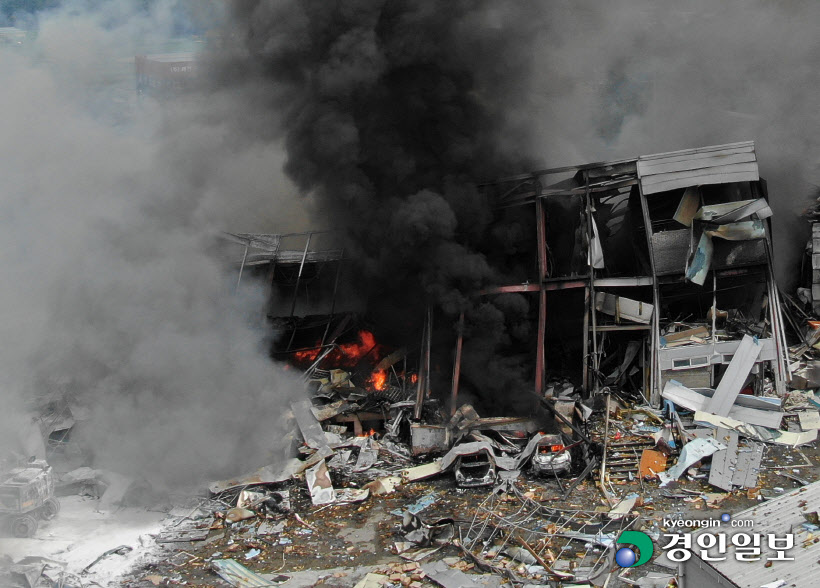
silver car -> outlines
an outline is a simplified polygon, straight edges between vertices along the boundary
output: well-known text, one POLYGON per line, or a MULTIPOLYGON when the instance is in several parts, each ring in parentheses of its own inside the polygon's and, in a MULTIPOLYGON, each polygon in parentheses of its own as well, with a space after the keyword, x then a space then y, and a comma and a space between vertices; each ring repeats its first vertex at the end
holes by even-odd
POLYGON ((539 442, 535 449, 531 461, 533 473, 537 475, 563 475, 570 472, 572 465, 572 459, 570 451, 566 448, 560 435, 545 435, 539 442))

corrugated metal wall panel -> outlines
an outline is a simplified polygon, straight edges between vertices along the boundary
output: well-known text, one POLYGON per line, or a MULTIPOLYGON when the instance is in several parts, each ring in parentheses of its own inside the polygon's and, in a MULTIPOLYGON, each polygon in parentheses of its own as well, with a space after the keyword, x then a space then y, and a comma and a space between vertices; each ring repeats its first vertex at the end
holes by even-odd
POLYGON ((637 170, 643 193, 650 194, 691 186, 759 180, 759 172, 753 142, 747 142, 728 145, 711 147, 646 156, 642 156, 637 163, 637 170))
POLYGON ((756 158, 754 153, 748 152, 720 155, 720 160, 713 155, 707 158, 688 158, 678 161, 662 160, 658 160, 646 163, 641 165, 643 177, 659 174, 700 169, 708 169, 718 162, 722 165, 731 165, 745 163, 756 163, 756 158))

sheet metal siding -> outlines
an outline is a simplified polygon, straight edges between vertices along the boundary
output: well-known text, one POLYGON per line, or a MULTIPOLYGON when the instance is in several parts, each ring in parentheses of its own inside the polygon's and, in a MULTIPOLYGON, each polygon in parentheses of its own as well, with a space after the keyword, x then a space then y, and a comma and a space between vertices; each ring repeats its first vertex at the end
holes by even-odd
MULTIPOLYGON (((693 533, 693 538, 702 533, 718 529, 730 536, 735 532, 773 533, 780 536, 795 531, 795 546, 789 553, 789 557, 795 557, 794 561, 773 562, 771 567, 765 567, 767 551, 765 536, 762 542, 762 556, 759 562, 736 561, 732 547, 727 552, 725 561, 710 562, 711 566, 722 575, 742 588, 757 588, 762 585, 777 580, 784 580, 787 586, 808 587, 817 585, 817 578, 820 571, 820 543, 809 542, 808 546, 803 547, 802 542, 807 536, 801 525, 806 522, 804 514, 816 510, 820 499, 820 482, 816 482, 798 489, 776 499, 762 503, 733 515, 734 520, 750 519, 755 523, 752 528, 733 527, 724 525, 718 528, 698 530, 693 533), (800 506, 804 500, 806 506, 800 506)), ((687 575, 696 558, 692 557, 685 567, 687 575)))
MULTIPOLYGON (((659 276, 684 274, 687 259, 689 252, 690 229, 681 229, 670 231, 663 231, 652 234, 652 241, 656 274, 659 276)), ((714 250, 711 269, 723 269, 762 264, 766 262, 765 240, 735 241, 730 242, 719 239, 713 239, 714 250)))
POLYGON ((759 180, 759 172, 753 142, 735 144, 640 157, 637 163, 637 170, 641 185, 644 194, 652 194, 689 186, 759 180))
POLYGON ((697 555, 694 555, 685 565, 685 574, 682 586, 685 588, 722 588, 726 587, 735 588, 740 588, 734 583, 722 576, 712 567, 698 558, 697 555))

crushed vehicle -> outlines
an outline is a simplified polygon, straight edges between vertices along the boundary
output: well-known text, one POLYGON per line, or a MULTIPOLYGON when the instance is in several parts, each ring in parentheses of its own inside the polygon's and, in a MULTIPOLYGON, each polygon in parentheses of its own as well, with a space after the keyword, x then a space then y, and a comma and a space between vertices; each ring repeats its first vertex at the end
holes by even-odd
POLYGON ((491 453, 487 449, 483 448, 474 453, 458 456, 454 465, 454 473, 457 486, 464 488, 467 487, 476 487, 493 485, 497 477, 496 467, 491 453))
POLYGON ((557 434, 550 434, 542 437, 538 443, 531 459, 531 469, 533 474, 542 476, 563 475, 567 474, 571 471, 572 465, 572 458, 570 450, 565 445, 561 436, 557 434))
POLYGON ((10 529, 12 534, 19 538, 32 537, 36 532, 38 525, 37 519, 50 520, 58 514, 60 506, 54 495, 54 479, 52 469, 45 460, 31 460, 24 464, 1 468, 0 475, 0 518, 10 529))

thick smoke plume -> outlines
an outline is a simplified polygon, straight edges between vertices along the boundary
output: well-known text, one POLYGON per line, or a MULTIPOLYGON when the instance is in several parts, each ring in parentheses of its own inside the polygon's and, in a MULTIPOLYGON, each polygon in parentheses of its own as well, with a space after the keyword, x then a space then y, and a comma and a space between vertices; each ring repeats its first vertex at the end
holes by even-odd
POLYGON ((800 252, 807 238, 806 223, 796 217, 820 180, 820 146, 815 132, 820 125, 817 95, 820 88, 820 72, 815 64, 820 56, 820 42, 814 30, 820 16, 820 4, 808 0, 711 2, 704 0, 690 2, 623 0, 602 3, 591 0, 552 3, 534 52, 537 72, 524 114, 533 125, 536 152, 551 166, 620 158, 714 144, 755 139, 761 174, 768 182, 773 218, 778 279, 783 287, 794 288, 800 252))
MULTIPOLYGON (((526 170, 755 138, 775 210, 776 250, 784 252, 797 221, 790 223, 818 169, 818 23, 820 4, 807 0, 680 3, 636 0, 551 2, 251 1, 231 1, 224 26, 214 24, 202 70, 209 74, 202 92, 171 105, 135 104, 132 56, 180 30, 178 1, 76 2, 39 16, 39 30, 29 52, 0 48, 0 252, 2 320, 0 443, 7 447, 30 398, 64 393, 90 408, 93 426, 87 430, 100 466, 180 480, 216 475, 273 459, 282 404, 299 386, 267 361, 265 334, 248 326, 247 315, 261 309, 265 292, 248 288, 235 297, 222 267, 206 253, 205 237, 219 230, 282 231, 322 226, 340 229, 373 317, 398 337, 415 337, 428 300, 441 309, 437 324, 443 341, 451 342, 458 312, 467 310, 464 383, 473 392, 501 398, 532 384, 522 356, 532 355, 532 300, 513 294, 476 303, 470 294, 486 285, 518 282, 532 274, 532 248, 520 237, 532 231, 532 216, 509 213, 500 224, 491 223, 494 208, 474 185, 479 181, 526 170), (280 173, 284 144, 293 185, 280 173), (498 353, 512 347, 526 353, 498 353)), ((200 25, 226 8, 223 2, 203 2, 200 25)), ((792 257, 778 259, 784 283, 793 272, 792 257)))
POLYGON ((487 284, 521 281, 510 239, 532 220, 523 218, 491 231, 492 206, 475 190, 475 181, 527 170, 531 161, 549 167, 752 139, 756 140, 762 172, 768 181, 775 212, 775 234, 779 279, 790 286, 803 238, 794 214, 802 207, 819 158, 816 139, 818 74, 814 65, 819 51, 814 29, 820 10, 814 2, 698 2, 686 4, 635 0, 533 3, 361 1, 330 5, 325 2, 267 2, 248 0, 234 3, 229 49, 219 48, 217 71, 227 85, 245 84, 247 112, 277 114, 258 118, 266 133, 283 133, 288 151, 287 172, 302 190, 316 195, 319 213, 343 230, 369 291, 370 310, 406 333, 409 320, 418 321, 424 301, 434 301, 444 312, 449 331, 459 310, 468 310, 465 374, 468 382, 489 397, 513 391, 528 380, 517 361, 499 359, 498 348, 531 340, 532 302, 516 296, 475 304, 469 295, 487 284))
POLYGON ((36 39, 20 48, 0 48, 0 196, 0 266, 4 275, 0 288, 1 320, 0 389, 2 400, 2 449, 14 448, 14 433, 38 400, 67 398, 90 416, 72 432, 71 441, 93 451, 94 466, 178 483, 235 474, 283 458, 283 403, 300 393, 300 383, 269 361, 267 339, 257 319, 264 307, 265 291, 248 287, 234 295, 235 276, 208 254, 210 236, 220 230, 261 230, 300 216, 288 199, 292 189, 272 162, 282 158, 277 145, 240 146, 217 115, 223 104, 193 98, 160 108, 149 99, 137 104, 133 83, 133 56, 144 46, 161 46, 173 28, 172 10, 159 1, 151 12, 121 1, 86 11, 80 3, 41 16, 36 39))
MULTIPOLYGON (((240 1, 234 4, 230 43, 213 53, 217 73, 228 87, 239 84, 252 89, 249 113, 259 99, 278 116, 262 116, 260 123, 283 134, 288 155, 286 170, 300 189, 315 196, 319 215, 341 230, 370 312, 382 329, 407 342, 418 334, 426 303, 443 310, 442 331, 450 334, 460 312, 467 311, 469 334, 465 349, 465 380, 480 379, 485 393, 511 392, 527 379, 519 368, 510 369, 496 356, 497 347, 510 342, 510 322, 529 307, 527 301, 476 304, 472 295, 486 285, 514 281, 505 265, 497 262, 509 254, 506 233, 489 231, 495 206, 476 187, 477 182, 528 167, 522 130, 513 126, 510 115, 526 96, 534 32, 528 11, 491 2, 399 2, 371 0, 330 4, 318 0, 285 2, 240 1)), ((518 335, 526 339, 531 335, 526 329, 518 335)))

